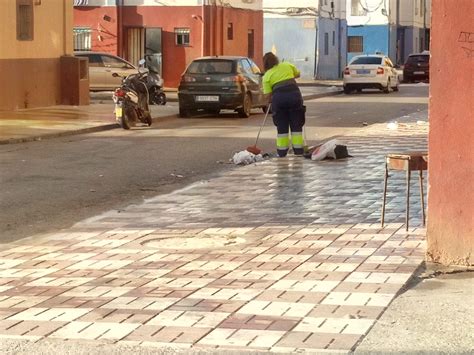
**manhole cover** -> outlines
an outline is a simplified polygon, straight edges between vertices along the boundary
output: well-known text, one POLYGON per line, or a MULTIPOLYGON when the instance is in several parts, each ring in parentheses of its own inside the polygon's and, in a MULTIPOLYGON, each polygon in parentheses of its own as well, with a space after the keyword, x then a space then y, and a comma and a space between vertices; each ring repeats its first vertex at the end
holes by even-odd
POLYGON ((245 239, 240 237, 234 236, 210 235, 203 236, 189 236, 185 237, 181 236, 149 239, 141 243, 143 245, 148 247, 164 249, 209 249, 219 247, 230 247, 238 244, 245 243, 245 239))

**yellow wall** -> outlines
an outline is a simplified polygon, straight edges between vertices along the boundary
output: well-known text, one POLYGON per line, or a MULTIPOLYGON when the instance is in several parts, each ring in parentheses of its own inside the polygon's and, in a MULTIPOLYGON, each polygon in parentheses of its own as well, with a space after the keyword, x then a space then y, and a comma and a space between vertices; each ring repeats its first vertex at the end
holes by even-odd
POLYGON ((72 37, 73 21, 73 0, 33 0, 34 16, 34 41, 21 41, 17 40, 16 25, 16 0, 0 0, 0 59, 17 59, 56 58, 65 54, 72 54, 73 50, 73 41, 72 37))

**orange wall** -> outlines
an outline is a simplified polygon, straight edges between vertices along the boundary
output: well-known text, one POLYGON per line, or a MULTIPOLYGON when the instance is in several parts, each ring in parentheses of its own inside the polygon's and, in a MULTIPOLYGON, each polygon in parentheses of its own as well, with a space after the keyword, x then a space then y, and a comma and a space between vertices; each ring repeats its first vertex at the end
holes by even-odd
MULTIPOLYGON (((255 60, 260 66, 263 48, 263 12, 257 11, 245 10, 211 6, 206 6, 203 15, 201 6, 125 6, 122 11, 124 32, 122 36, 126 36, 126 27, 162 27, 163 75, 166 87, 177 87, 181 76, 187 66, 193 59, 202 55, 247 55, 247 37, 248 29, 255 29, 255 60), (176 27, 191 28, 190 45, 186 47, 176 46, 174 31, 176 27), (234 25, 234 41, 227 40, 227 23, 231 21, 234 25), (201 16, 204 22, 204 36, 202 35, 203 21, 192 17, 201 16)), ((77 7, 74 12, 74 26, 90 26, 93 30, 92 47, 93 51, 103 51, 121 55, 117 45, 117 18, 116 7, 110 6, 108 7, 77 7), (97 41, 98 28, 107 29, 110 33, 101 32, 102 41, 97 41), (107 22, 102 19, 105 14, 112 18, 112 22, 107 22)))
POLYGON ((115 6, 93 7, 87 7, 74 7, 74 27, 90 27, 92 31, 92 46, 93 50, 103 52, 114 54, 117 55, 117 15, 115 6), (103 19, 106 15, 112 18, 110 22, 103 19))
POLYGON ((428 255, 432 260, 446 264, 473 264, 474 226, 474 72, 474 44, 472 40, 474 36, 474 0, 456 0, 456 7, 451 0, 437 0, 432 2, 431 59, 429 159, 429 195, 427 239, 428 243, 428 255), (463 42, 463 32, 471 32, 470 41, 463 42))

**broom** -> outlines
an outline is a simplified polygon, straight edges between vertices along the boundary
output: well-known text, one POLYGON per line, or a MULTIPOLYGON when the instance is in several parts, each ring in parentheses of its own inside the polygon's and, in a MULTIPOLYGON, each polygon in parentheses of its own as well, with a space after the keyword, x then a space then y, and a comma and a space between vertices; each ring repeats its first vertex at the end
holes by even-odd
POLYGON ((264 127, 268 116, 271 109, 271 103, 270 103, 267 108, 264 119, 262 125, 261 125, 256 138, 255 144, 252 146, 247 147, 246 150, 251 153, 256 155, 261 154, 262 151, 263 150, 256 146, 259 140, 259 137, 263 128, 264 127))

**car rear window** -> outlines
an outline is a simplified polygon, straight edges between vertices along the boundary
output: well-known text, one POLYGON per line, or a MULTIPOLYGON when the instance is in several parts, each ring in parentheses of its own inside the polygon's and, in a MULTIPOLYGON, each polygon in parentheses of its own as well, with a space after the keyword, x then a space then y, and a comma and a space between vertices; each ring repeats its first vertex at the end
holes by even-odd
POLYGON ((198 60, 200 61, 195 61, 191 63, 186 73, 193 74, 229 74, 233 72, 233 61, 225 60, 198 60))
POLYGON ((407 60, 407 63, 428 63, 429 61, 429 56, 427 55, 417 55, 413 56, 409 56, 407 60))
POLYGON ((372 57, 369 56, 365 57, 359 57, 354 59, 350 64, 373 64, 378 65, 382 64, 382 58, 380 57, 372 57))

